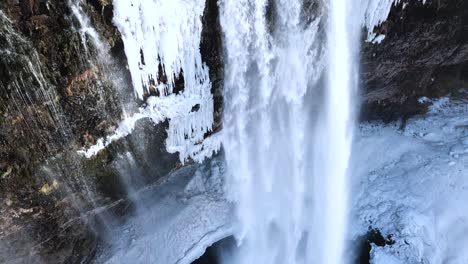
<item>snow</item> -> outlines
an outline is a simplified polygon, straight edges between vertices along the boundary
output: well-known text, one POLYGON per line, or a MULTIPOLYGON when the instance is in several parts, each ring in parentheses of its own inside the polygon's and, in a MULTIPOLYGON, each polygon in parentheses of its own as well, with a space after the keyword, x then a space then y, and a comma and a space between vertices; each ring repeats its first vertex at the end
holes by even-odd
POLYGON ((389 248, 385 248, 377 247, 374 244, 371 251, 371 264, 385 263, 386 264, 404 264, 404 262, 403 262, 394 256, 393 256, 392 252, 390 252, 389 248))
POLYGON ((134 196, 137 208, 137 213, 131 217, 122 225, 112 229, 114 233, 109 238, 107 242, 112 245, 98 253, 98 263, 106 263, 110 264, 117 263, 190 263, 202 255, 209 246, 233 233, 232 217, 232 206, 223 198, 223 175, 225 171, 223 162, 216 159, 201 166, 195 165, 186 166, 173 174, 159 185, 134 196))
POLYGON ((391 234, 396 244, 382 248, 372 247, 372 263, 468 263, 468 212, 465 205, 468 200, 468 103, 462 100, 451 100, 446 97, 433 102, 427 117, 410 119, 404 129, 399 131, 399 124, 384 125, 378 124, 365 124, 361 126, 359 137, 355 144, 354 162, 355 180, 355 190, 359 191, 354 200, 353 211, 356 221, 353 235, 364 234, 369 226, 380 229, 385 236, 391 234))
POLYGON ((382 34, 376 35, 377 34, 373 34, 365 41, 370 42, 373 44, 379 44, 385 39, 385 35, 382 34))

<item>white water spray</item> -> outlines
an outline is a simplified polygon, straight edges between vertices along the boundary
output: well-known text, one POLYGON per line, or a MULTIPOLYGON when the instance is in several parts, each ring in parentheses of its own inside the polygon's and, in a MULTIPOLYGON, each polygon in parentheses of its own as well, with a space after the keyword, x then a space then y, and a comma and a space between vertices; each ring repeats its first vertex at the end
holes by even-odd
POLYGON ((221 23, 223 28, 228 58, 226 65, 224 139, 227 163, 232 175, 228 184, 228 192, 237 204, 237 214, 240 225, 238 238, 241 244, 234 260, 226 260, 227 263, 321 263, 333 264, 344 263, 342 257, 345 246, 346 224, 347 171, 351 145, 353 120, 351 103, 356 87, 356 68, 355 54, 358 48, 358 31, 361 20, 358 12, 354 18, 349 11, 351 4, 348 0, 332 0, 327 7, 328 12, 327 43, 324 53, 319 25, 322 21, 321 10, 317 10, 316 16, 304 13, 303 0, 275 0, 273 6, 267 6, 267 1, 242 0, 222 0, 221 5, 221 23), (276 15, 267 18, 267 9, 275 8, 276 15), (326 72, 324 82, 317 83, 325 67, 326 72))
POLYGON ((317 125, 316 130, 316 137, 314 143, 314 179, 315 185, 313 189, 315 209, 313 213, 314 224, 312 234, 316 236, 314 245, 318 250, 313 251, 318 263, 328 263, 332 264, 347 263, 344 259, 345 243, 347 228, 347 222, 348 168, 352 138, 352 99, 355 95, 357 84, 357 70, 358 65, 355 54, 358 49, 358 40, 361 17, 358 12, 351 12, 353 2, 348 0, 331 0, 328 7, 329 15, 327 31, 328 68, 327 72, 324 110, 324 114, 317 125))

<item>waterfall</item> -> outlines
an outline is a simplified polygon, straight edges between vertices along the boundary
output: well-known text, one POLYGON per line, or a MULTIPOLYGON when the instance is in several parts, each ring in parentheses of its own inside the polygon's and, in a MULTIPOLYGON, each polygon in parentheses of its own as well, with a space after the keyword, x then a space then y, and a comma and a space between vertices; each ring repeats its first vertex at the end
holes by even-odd
POLYGON ((221 11, 221 24, 224 32, 227 55, 226 66, 224 126, 223 139, 230 176, 226 189, 230 197, 236 204, 239 227, 238 239, 240 246, 233 263, 343 263, 342 256, 345 246, 347 201, 347 171, 352 139, 353 115, 352 103, 357 84, 357 55, 360 25, 362 21, 361 9, 351 11, 352 2, 342 0, 330 0, 325 7, 316 6, 315 11, 308 9, 309 1, 293 0, 260 1, 248 0, 222 0, 220 5, 221 11), (325 39, 320 28, 323 23, 327 23, 325 39), (328 11, 327 22, 322 14, 328 11))
POLYGON ((69 5, 71 9, 73 14, 79 22, 80 28, 79 32, 83 47, 84 47, 85 54, 88 60, 92 60, 92 56, 90 53, 88 46, 87 40, 87 36, 89 36, 93 44, 97 51, 99 57, 103 58, 101 61, 105 62, 110 60, 106 51, 110 49, 101 39, 101 37, 96 30, 91 24, 91 23, 83 10, 81 6, 83 0, 69 0, 69 5))
POLYGON ((227 54, 225 88, 224 135, 223 142, 225 149, 227 163, 231 176, 227 183, 228 193, 237 204, 237 216, 240 224, 238 237, 241 245, 233 263, 303 263, 311 259, 305 248, 311 229, 310 211, 313 209, 310 203, 309 191, 312 186, 311 164, 312 138, 312 129, 316 120, 309 115, 318 110, 319 101, 312 98, 322 96, 315 88, 324 68, 323 51, 319 26, 322 21, 320 9, 317 17, 310 23, 304 23, 302 0, 282 1, 222 0, 221 5, 221 25, 224 31, 227 54))
POLYGON ((348 0, 330 0, 328 7, 327 47, 328 53, 328 68, 326 78, 326 86, 324 112, 320 126, 316 128, 316 137, 314 143, 314 176, 315 185, 313 189, 315 209, 313 217, 314 223, 312 234, 316 235, 314 239, 316 246, 321 245, 314 252, 319 263, 329 263, 333 264, 344 263, 343 256, 345 249, 345 241, 347 222, 347 199, 349 175, 348 170, 352 138, 352 128, 353 124, 352 115, 352 103, 357 85, 357 70, 358 64, 356 58, 359 34, 356 30, 360 28, 360 20, 359 9, 352 10, 353 2, 348 0))
POLYGON ((343 263, 347 221, 348 170, 353 130, 355 97, 357 85, 359 38, 361 25, 365 25, 369 31, 368 39, 374 40, 373 28, 387 17, 393 0, 363 0, 356 4, 348 0, 313 1, 309 0, 219 0, 220 20, 224 38, 225 63, 223 132, 210 136, 213 125, 213 98, 207 66, 202 61, 199 49, 205 0, 114 0, 114 23, 122 35, 128 64, 136 96, 144 102, 139 111, 125 118, 115 133, 99 140, 97 144, 82 153, 90 157, 112 142, 131 133, 137 121, 149 117, 155 124, 169 120, 166 148, 169 153, 178 152, 182 163, 190 159, 200 162, 220 148, 223 142, 229 175, 226 181, 226 194, 236 205, 238 249, 227 263, 343 263))

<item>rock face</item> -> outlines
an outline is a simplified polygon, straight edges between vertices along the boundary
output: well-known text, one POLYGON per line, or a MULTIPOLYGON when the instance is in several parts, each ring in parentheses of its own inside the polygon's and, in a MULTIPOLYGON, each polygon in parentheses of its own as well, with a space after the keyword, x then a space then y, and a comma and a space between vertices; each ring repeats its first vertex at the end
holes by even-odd
POLYGON ((402 1, 392 8, 389 19, 378 28, 377 33, 386 35, 381 44, 366 43, 362 50, 362 82, 364 86, 364 103, 361 119, 381 119, 388 121, 400 118, 404 119, 412 115, 425 113, 427 106, 418 102, 418 98, 425 96, 429 98, 436 98, 450 94, 457 96, 458 90, 466 87, 468 75, 468 2, 461 0, 452 1, 448 0, 428 1, 424 4, 420 1, 402 1))
POLYGON ((97 137, 104 135, 120 118, 119 100, 102 70, 96 62, 90 60, 96 51, 90 49, 88 43, 84 43, 78 31, 73 29, 79 27, 66 1, 44 1, 34 0, 12 1, 1 2, 0 7, 4 12, 1 16, 1 49, 3 54, 0 59, 1 87, 1 95, 0 110, 3 121, 0 125, 0 159, 14 168, 21 167, 20 163, 35 164, 68 147, 81 146, 97 137))
POLYGON ((97 139, 113 132, 121 119, 121 105, 142 104, 133 99, 133 88, 125 68, 126 60, 120 35, 112 23, 112 7, 108 1, 85 1, 81 5, 109 50, 104 52, 113 60, 106 60, 91 39, 80 32, 80 24, 67 0, 5 0, 0 3, 0 263, 85 263, 91 260, 97 244, 97 234, 90 228, 103 217, 97 213, 107 208, 118 208, 127 194, 124 182, 128 181, 136 188, 141 188, 157 180, 178 165, 177 156, 168 154, 164 147, 167 124, 154 125, 144 120, 138 123, 134 133, 92 159, 88 160, 77 155, 77 150, 95 143, 97 139))
POLYGON ((213 131, 216 132, 222 128, 222 120, 223 90, 224 70, 223 49, 221 32, 221 27, 219 19, 219 15, 218 0, 207 0, 205 6, 205 10, 202 23, 203 25, 200 48, 202 59, 209 67, 210 79, 212 83, 212 92, 214 100, 214 106, 215 110, 214 117, 214 124, 213 131))
POLYGON ((0 263, 62 263, 86 258, 91 255, 95 244, 94 235, 80 218, 80 210, 87 210, 89 203, 82 191, 88 183, 83 177, 82 162, 74 153, 88 141, 103 134, 119 120, 120 114, 115 92, 99 67, 88 60, 89 55, 78 31, 73 29, 77 24, 66 1, 23 0, 17 1, 6 0, 0 3, 0 59, 0 201, 0 263), (83 206, 75 206, 79 201, 83 201, 83 206), (72 218, 74 225, 67 225, 72 218))

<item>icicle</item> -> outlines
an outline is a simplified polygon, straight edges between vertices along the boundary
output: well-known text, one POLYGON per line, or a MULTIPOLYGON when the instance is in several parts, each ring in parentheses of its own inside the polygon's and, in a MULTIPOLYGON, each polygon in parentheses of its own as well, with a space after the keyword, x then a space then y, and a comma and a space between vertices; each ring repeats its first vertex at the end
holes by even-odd
POLYGON ((188 1, 178 0, 167 1, 157 0, 114 0, 114 22, 122 34, 125 45, 125 50, 135 90, 138 97, 143 98, 144 92, 144 87, 149 87, 151 84, 150 80, 159 80, 159 64, 163 65, 167 79, 167 88, 171 93, 174 85, 174 76, 179 76, 182 70, 186 81, 186 89, 195 91, 202 81, 209 81, 204 79, 206 70, 202 63, 199 48, 202 26, 201 19, 205 5, 203 0, 188 1))
POLYGON ((142 108, 139 112, 124 120, 116 133, 102 140, 96 145, 89 149, 81 152, 89 158, 112 142, 131 133, 137 121, 143 118, 151 118, 156 124, 169 119, 168 137, 166 141, 167 151, 171 153, 179 152, 179 156, 182 163, 191 158, 197 161, 202 161, 205 154, 209 156, 219 148, 219 143, 214 143, 204 144, 205 135, 212 130, 214 106, 210 80, 207 66, 203 64, 199 48, 201 35, 202 25, 201 19, 205 8, 205 0, 188 1, 182 0, 163 1, 159 0, 114 0, 114 22, 121 33, 136 95, 142 100, 149 87, 157 89, 161 96, 147 98, 147 108, 142 108), (184 78, 184 90, 178 94, 173 93, 176 79, 181 73, 184 78))

